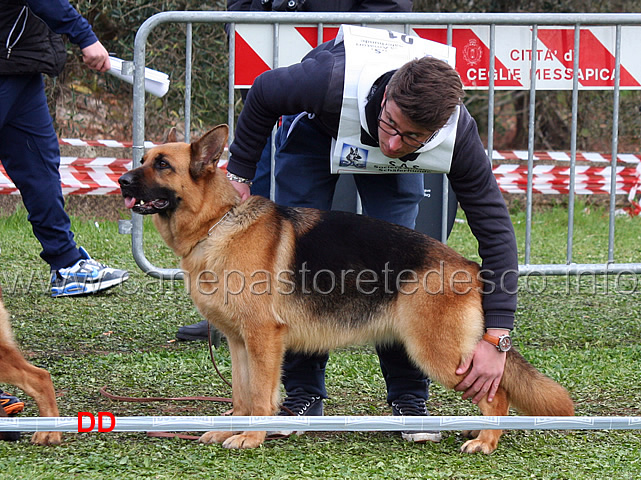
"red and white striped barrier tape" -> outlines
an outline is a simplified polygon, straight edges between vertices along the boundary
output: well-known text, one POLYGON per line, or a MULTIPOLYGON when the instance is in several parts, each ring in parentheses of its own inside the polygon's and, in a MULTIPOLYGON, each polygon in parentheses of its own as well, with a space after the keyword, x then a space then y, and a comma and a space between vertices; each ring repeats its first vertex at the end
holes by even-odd
MULTIPOLYGON (((131 148, 133 143, 113 140, 95 140, 67 139, 59 139, 60 145, 69 146, 89 146, 98 147, 131 148)), ((534 151, 532 160, 539 161, 569 162, 571 158, 570 152, 556 151, 534 151)), ((492 156, 493 160, 517 160, 524 161, 528 159, 528 151, 520 150, 494 150, 492 156)), ((612 157, 608 154, 585 152, 576 152, 576 161, 601 162, 610 163, 612 157)), ((617 163, 624 163, 637 164, 641 162, 641 154, 627 154, 619 153, 617 156, 617 163)), ((145 141, 144 144, 145 148, 150 148, 160 143, 145 141)))
MULTIPOLYGON (((118 182, 119 177, 132 168, 132 159, 105 157, 86 158, 76 157, 61 157, 60 172, 63 195, 75 194, 98 195, 120 194, 120 188, 118 182)), ((8 176, 4 169, 0 164, 0 194, 19 194, 18 190, 8 176)), ((226 163, 220 165, 223 169, 226 163)))
MULTIPOLYGON (((570 152, 556 151, 535 151, 533 154, 533 161, 569 162, 571 158, 570 152)), ((500 150, 493 150, 493 160, 509 160, 528 161, 528 151, 518 150, 512 150, 508 151, 500 150)), ((605 154, 589 152, 576 152, 576 161, 578 162, 610 163, 612 158, 611 154, 605 154)), ((617 156, 617 163, 632 164, 639 164, 641 161, 641 154, 627 154, 619 153, 617 156)))
MULTIPOLYGON (((59 145, 64 146, 91 147, 125 148, 130 148, 133 146, 133 142, 129 141, 105 140, 89 140, 73 139, 61 138, 59 141, 59 145)), ((150 142, 152 141, 144 141, 144 148, 150 148, 160 143, 150 142)))
MULTIPOLYGON (((61 157, 60 171, 64 194, 87 194, 102 195, 119 193, 118 178, 131 168, 132 161, 127 159, 108 157, 85 158, 73 157, 61 157)), ((548 194, 568 194, 570 185, 570 168, 553 165, 535 165, 533 171, 533 192, 548 194)), ((611 182, 611 167, 599 167, 575 166, 575 194, 609 194, 611 182)), ((493 170, 500 188, 504 193, 525 193, 527 189, 527 166, 511 164, 496 165, 493 170)), ((635 167, 616 167, 616 193, 635 196, 641 185, 641 162, 635 167)), ((0 194, 19 193, 2 167, 0 167, 0 194)))
MULTIPOLYGON (((63 146, 85 146, 100 147, 123 148, 132 148, 133 142, 129 141, 105 140, 87 140, 63 138, 59 140, 59 144, 63 146)), ((532 158, 536 161, 550 161, 561 162, 570 161, 571 157, 570 152, 558 151, 535 151, 532 158)), ((524 161, 528 159, 528 151, 522 150, 494 150, 492 156, 493 160, 517 160, 524 161)), ((591 152, 576 152, 576 161, 599 162, 611 162, 611 155, 591 152)), ((617 163, 627 163, 636 164, 641 162, 641 154, 629 154, 619 153, 617 156, 617 163)), ((150 148, 161 143, 148 141, 144 141, 144 148, 150 148)))
MULTIPOLYGON (((570 187, 570 168, 551 165, 537 165, 533 167, 532 177, 533 193, 568 194, 570 187)), ((576 166, 574 186, 576 194, 609 194, 611 186, 611 167, 598 167, 576 166)), ((525 193, 527 189, 528 170, 526 166, 504 164, 493 167, 493 171, 501 190, 507 193, 525 193)), ((615 174, 616 194, 635 194, 640 185, 641 177, 641 163, 636 168, 626 167, 616 167, 615 174)))
MULTIPOLYGON (((81 194, 104 195, 119 193, 118 178, 131 168, 132 163, 130 159, 107 157, 84 158, 80 157, 61 157, 60 172, 64 194, 81 194)), ((540 164, 533 167, 533 192, 544 194, 568 194, 570 184, 570 168, 565 166, 540 164)), ((625 166, 616 166, 616 194, 627 194, 632 203, 641 189, 641 154, 618 154, 617 162, 625 166)), ((580 165, 575 165, 575 194, 609 194, 611 183, 611 168, 580 165)), ((500 188, 504 193, 525 193, 527 189, 528 168, 521 164, 498 164, 493 169, 500 188)), ((59 144, 71 146, 131 147, 131 142, 123 142, 111 140, 101 140, 87 141, 75 139, 61 139, 59 144)), ((565 162, 570 160, 570 155, 566 152, 534 152, 534 161, 544 161, 565 162)), ((610 163, 612 156, 596 153, 576 153, 577 161, 596 163, 610 163)), ((497 160, 527 160, 528 151, 494 151, 493 158, 497 160)), ((9 194, 20 193, 0 165, 0 194, 9 194)), ((145 142, 145 148, 155 146, 153 142, 145 142)))
MULTIPOLYGON (((60 171, 63 194, 87 194, 96 195, 119 194, 120 190, 117 179, 131 168, 132 160, 119 158, 107 157, 86 158, 72 157, 61 157, 60 171)), ((0 166, 0 194, 18 194, 19 192, 6 173, 4 168, 0 166)))

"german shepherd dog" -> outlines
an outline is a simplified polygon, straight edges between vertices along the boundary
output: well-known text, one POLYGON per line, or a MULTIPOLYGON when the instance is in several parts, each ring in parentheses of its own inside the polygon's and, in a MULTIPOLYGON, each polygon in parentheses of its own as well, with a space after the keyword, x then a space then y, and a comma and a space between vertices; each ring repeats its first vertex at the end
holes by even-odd
MULTIPOLYGON (((232 363, 232 395, 234 416, 269 416, 277 413, 282 360, 286 349, 315 353, 355 343, 401 342, 414 362, 431 378, 452 389, 464 378, 454 373, 462 360, 469 357, 484 333, 484 320, 481 299, 480 267, 439 242, 418 232, 363 216, 342 212, 327 212, 304 208, 285 208, 257 195, 243 201, 217 164, 227 140, 228 126, 219 125, 191 144, 178 143, 170 133, 167 143, 150 149, 142 158, 142 165, 121 176, 119 180, 126 207, 139 214, 154 214, 154 223, 166 243, 180 259, 187 289, 201 314, 227 337, 232 363)), ((574 405, 564 387, 541 374, 513 349, 508 352, 504 374, 494 401, 480 400, 481 413, 488 416, 506 416, 511 403, 523 414, 539 416, 573 416, 574 405)), ((212 431, 201 435, 201 443, 221 443, 228 448, 254 448, 264 443, 265 431, 226 432, 212 431)), ((462 451, 491 453, 497 446, 501 430, 484 430, 462 446, 462 451)))
MULTIPOLYGON (((47 417, 58 417, 59 413, 56 402, 55 391, 49 373, 45 370, 34 366, 27 362, 19 350, 14 340, 9 320, 9 314, 4 307, 0 288, 0 360, 3 366, 0 372, 0 382, 10 384, 19 388, 34 399, 38 405, 40 416, 47 417)), ((35 444, 44 445, 61 444, 62 432, 35 432, 31 440, 35 444)), ((4 409, 0 408, 4 414, 4 409)))

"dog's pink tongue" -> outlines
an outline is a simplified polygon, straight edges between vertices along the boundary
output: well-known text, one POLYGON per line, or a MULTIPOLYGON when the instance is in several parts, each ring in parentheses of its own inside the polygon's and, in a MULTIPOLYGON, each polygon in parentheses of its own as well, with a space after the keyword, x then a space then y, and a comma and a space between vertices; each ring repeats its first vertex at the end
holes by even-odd
POLYGON ((136 202, 136 199, 133 197, 125 197, 124 199, 125 207, 129 209, 133 208, 136 202))

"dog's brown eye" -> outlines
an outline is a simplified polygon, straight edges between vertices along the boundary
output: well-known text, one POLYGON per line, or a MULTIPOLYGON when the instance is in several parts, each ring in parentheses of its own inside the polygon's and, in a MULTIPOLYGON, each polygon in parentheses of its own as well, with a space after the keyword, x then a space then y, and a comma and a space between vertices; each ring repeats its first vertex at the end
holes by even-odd
POLYGON ((154 166, 158 169, 166 169, 171 168, 171 165, 165 160, 164 156, 159 156, 155 158, 154 166))

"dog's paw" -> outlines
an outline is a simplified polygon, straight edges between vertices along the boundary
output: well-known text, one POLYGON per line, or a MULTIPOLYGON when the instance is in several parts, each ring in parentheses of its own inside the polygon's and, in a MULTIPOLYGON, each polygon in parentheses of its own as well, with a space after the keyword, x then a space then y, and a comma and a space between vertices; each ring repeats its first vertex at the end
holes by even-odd
POLYGON ((205 433, 199 438, 199 442, 207 444, 212 444, 214 443, 221 444, 231 437, 235 435, 235 432, 225 431, 210 431, 205 433))
POLYGON ((480 432, 480 430, 465 430, 461 432, 461 434, 464 438, 471 439, 477 438, 480 432))
POLYGON ((266 434, 264 431, 248 431, 241 434, 235 435, 229 438, 223 442, 222 446, 229 449, 246 449, 259 447, 264 441, 266 434))
POLYGON ((496 445, 493 446, 485 442, 478 439, 474 439, 466 442, 462 445, 461 450, 462 453, 479 453, 490 454, 496 449, 496 445))
POLYGON ((46 446, 47 445, 59 445, 62 441, 62 432, 35 432, 30 441, 34 444, 46 446))

